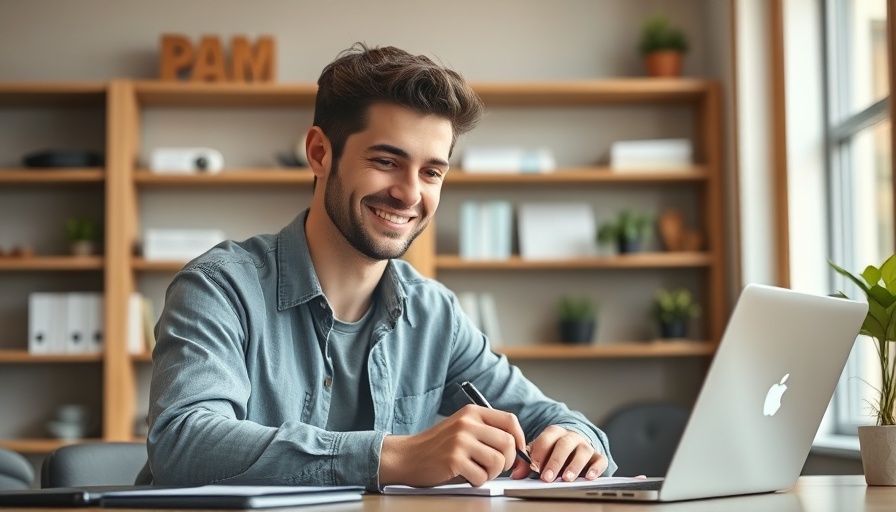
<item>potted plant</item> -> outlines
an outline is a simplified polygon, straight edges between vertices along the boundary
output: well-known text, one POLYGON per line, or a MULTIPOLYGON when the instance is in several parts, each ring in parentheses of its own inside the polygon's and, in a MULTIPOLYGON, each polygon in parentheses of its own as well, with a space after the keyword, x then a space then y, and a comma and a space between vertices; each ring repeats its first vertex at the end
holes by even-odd
MULTIPOLYGON (((868 301, 869 309, 859 333, 872 339, 876 345, 882 380, 877 395, 876 403, 871 404, 876 420, 876 425, 858 426, 858 434, 865 478, 868 485, 896 485, 896 355, 893 351, 896 343, 896 255, 891 255, 879 268, 869 265, 862 273, 860 278, 829 261, 833 269, 857 285, 864 293, 868 301)), ((842 291, 833 296, 848 298, 842 291)))
POLYGON ((598 244, 605 244, 610 240, 615 240, 620 254, 633 253, 641 251, 644 245, 651 240, 654 228, 652 215, 644 213, 638 213, 623 209, 619 214, 616 220, 603 224, 599 229, 597 233, 598 244))
POLYGON ((661 337, 665 339, 687 338, 689 319, 698 317, 701 312, 700 307, 694 302, 693 297, 689 290, 682 288, 670 290, 660 288, 656 290, 651 308, 651 316, 659 322, 661 337))
POLYGON ((70 245, 73 256, 90 256, 97 252, 97 244, 100 239, 100 230, 99 226, 95 221, 85 218, 72 217, 68 219, 65 224, 65 235, 70 245))
POLYGON ((558 304, 558 324, 561 342, 573 344, 587 344, 592 342, 596 326, 597 307, 589 298, 563 297, 558 304))
POLYGON ((676 77, 680 75, 683 54, 687 52, 689 46, 687 38, 681 29, 672 26, 666 15, 658 14, 649 18, 644 22, 639 49, 644 58, 647 75, 653 77, 676 77))

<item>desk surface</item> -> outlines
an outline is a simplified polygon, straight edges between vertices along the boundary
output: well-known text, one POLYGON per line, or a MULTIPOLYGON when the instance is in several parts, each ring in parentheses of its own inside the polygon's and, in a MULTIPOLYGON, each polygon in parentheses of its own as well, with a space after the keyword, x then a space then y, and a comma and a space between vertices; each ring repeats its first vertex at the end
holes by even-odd
MULTIPOLYGON (((331 512, 539 512, 561 510, 565 512, 613 512, 617 511, 682 512, 763 512, 879 512, 896 510, 896 487, 880 487, 866 486, 862 475, 846 476, 802 476, 795 487, 788 492, 749 496, 658 504, 642 504, 636 503, 535 501, 506 498, 366 495, 361 502, 328 505, 317 507, 299 507, 291 509, 267 509, 273 511, 295 510, 302 512, 316 510, 331 512)), ((101 511, 106 512, 113 509, 40 509, 31 508, 18 510, 37 512, 44 510, 101 511)))

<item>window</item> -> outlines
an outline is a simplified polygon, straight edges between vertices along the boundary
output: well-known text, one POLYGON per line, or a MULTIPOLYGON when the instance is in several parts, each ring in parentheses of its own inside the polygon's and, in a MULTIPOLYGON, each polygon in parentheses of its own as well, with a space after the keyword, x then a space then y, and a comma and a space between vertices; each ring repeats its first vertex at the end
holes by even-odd
MULTIPOLYGON (((892 122, 888 117, 889 99, 886 0, 828 0, 825 13, 828 133, 827 138, 829 189, 831 205, 831 256, 844 267, 856 274, 869 264, 878 265, 894 252, 894 218, 891 134, 892 122)), ((869 408, 881 380, 873 341, 859 336, 835 395, 837 434, 856 434, 856 426, 873 422, 873 411, 869 408)), ((862 297, 862 291, 832 272, 834 287, 852 297, 862 297)))

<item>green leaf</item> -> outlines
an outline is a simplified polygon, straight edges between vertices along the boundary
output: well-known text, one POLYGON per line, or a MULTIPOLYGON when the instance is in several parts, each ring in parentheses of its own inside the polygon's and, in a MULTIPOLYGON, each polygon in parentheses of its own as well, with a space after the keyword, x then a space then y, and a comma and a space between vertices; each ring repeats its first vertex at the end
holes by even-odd
POLYGON ((869 286, 877 285, 881 278, 881 274, 880 270, 873 266, 869 264, 866 268, 861 275, 865 280, 869 286))
POLYGON ((849 279, 862 289, 867 296, 869 294, 869 290, 867 286, 863 281, 859 279, 849 272, 842 268, 837 265, 830 260, 828 260, 829 265, 837 272, 842 275, 849 279))
POLYGON ((887 289, 892 293, 896 294, 896 254, 889 257, 881 266, 881 276, 887 289))
POLYGON ((885 308, 887 308, 895 302, 896 302, 896 298, 887 289, 875 284, 868 291, 869 298, 872 298, 885 308))
POLYGON ((869 300, 869 310, 863 323, 862 329, 867 331, 870 335, 878 339, 885 339, 887 330, 886 328, 889 324, 890 316, 887 310, 874 300, 869 300))

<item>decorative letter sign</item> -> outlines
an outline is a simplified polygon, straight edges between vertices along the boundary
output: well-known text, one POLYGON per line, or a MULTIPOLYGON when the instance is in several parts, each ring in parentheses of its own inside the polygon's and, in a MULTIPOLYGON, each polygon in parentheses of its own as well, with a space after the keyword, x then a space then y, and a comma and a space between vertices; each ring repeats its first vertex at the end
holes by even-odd
POLYGON ((161 39, 160 79, 171 81, 185 79, 192 81, 211 82, 272 82, 275 78, 275 46, 273 38, 269 36, 260 36, 253 46, 245 36, 232 37, 229 67, 219 36, 203 36, 195 49, 187 37, 179 34, 164 34, 161 39))

